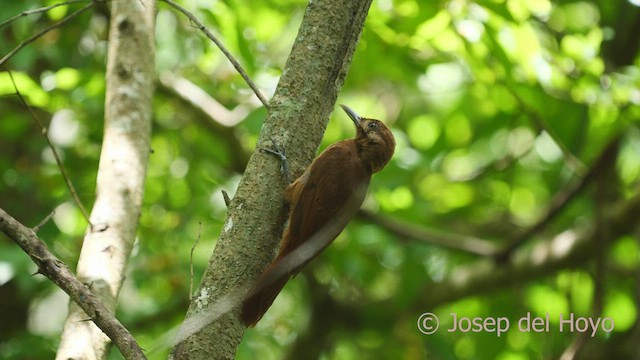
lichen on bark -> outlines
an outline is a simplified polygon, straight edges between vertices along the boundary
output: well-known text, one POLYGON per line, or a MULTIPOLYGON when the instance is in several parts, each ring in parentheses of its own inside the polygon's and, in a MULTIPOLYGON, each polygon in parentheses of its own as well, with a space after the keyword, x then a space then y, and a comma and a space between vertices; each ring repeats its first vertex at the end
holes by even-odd
MULTIPOLYGON (((244 293, 274 256, 281 234, 287 211, 283 194, 286 185, 279 171, 279 159, 256 150, 252 156, 228 211, 227 222, 233 220, 233 226, 222 232, 201 283, 199 293, 193 298, 200 298, 205 288, 211 300, 210 305, 231 300, 233 307, 226 313, 211 317, 211 305, 203 310, 196 301, 191 303, 181 334, 188 337, 173 349, 172 357, 183 359, 233 359, 245 329, 238 319, 239 305, 244 293), (213 319, 201 328, 194 327, 197 317, 213 319)), ((315 0, 309 3, 298 34, 275 93, 269 104, 269 113, 262 128, 258 147, 271 147, 271 139, 285 147, 293 175, 299 175, 314 158, 345 77, 371 2, 370 0, 315 0)))

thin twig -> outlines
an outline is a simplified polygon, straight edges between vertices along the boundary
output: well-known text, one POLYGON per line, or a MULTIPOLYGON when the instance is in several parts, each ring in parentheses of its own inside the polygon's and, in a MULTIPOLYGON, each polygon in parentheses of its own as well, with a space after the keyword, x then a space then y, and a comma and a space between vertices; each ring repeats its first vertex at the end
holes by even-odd
POLYGON ((34 227, 32 229, 33 232, 37 234, 42 227, 55 215, 55 210, 53 210, 50 214, 46 216, 43 220, 34 227))
POLYGON ((107 308, 101 300, 91 291, 89 287, 78 280, 68 266, 52 254, 44 243, 33 230, 23 225, 2 209, 0 209, 0 230, 21 247, 38 267, 38 272, 48 278, 60 288, 66 292, 70 297, 113 342, 118 348, 125 359, 146 359, 145 355, 131 334, 107 308))
POLYGON ((180 12, 182 13, 200 30, 219 48, 232 64, 248 85, 267 109, 269 108, 268 102, 247 74, 243 68, 230 52, 225 47, 203 24, 196 16, 183 7, 171 0, 161 0, 180 12))
POLYGON ((48 27, 33 35, 29 38, 19 44, 12 50, 0 60, 0 67, 4 64, 19 51, 27 45, 33 42, 47 33, 52 30, 65 24, 77 16, 94 6, 97 0, 91 1, 91 3, 72 13, 61 20, 48 27))
POLYGON ((227 208, 230 206, 231 200, 225 189, 221 190, 225 204, 227 208))
POLYGON ((0 28, 1 28, 18 19, 27 16, 40 13, 46 12, 54 8, 61 6, 69 5, 78 3, 91 1, 93 0, 69 0, 69 1, 58 3, 48 6, 35 9, 22 11, 22 12, 11 17, 0 23, 0 28))
POLYGON ((194 274, 193 257, 194 251, 201 237, 202 229, 202 222, 199 222, 199 228, 198 235, 191 249, 190 254, 190 282, 189 297, 190 301, 191 301, 193 294, 193 284, 194 274))
POLYGON ((15 82, 12 72, 8 69, 8 73, 17 95, 20 100, 29 111, 35 121, 40 128, 42 134, 45 138, 47 143, 50 148, 64 180, 75 202, 81 211, 88 224, 93 227, 89 218, 88 212, 82 203, 66 171, 58 154, 47 133, 47 129, 37 116, 33 110, 28 104, 20 92, 15 82))

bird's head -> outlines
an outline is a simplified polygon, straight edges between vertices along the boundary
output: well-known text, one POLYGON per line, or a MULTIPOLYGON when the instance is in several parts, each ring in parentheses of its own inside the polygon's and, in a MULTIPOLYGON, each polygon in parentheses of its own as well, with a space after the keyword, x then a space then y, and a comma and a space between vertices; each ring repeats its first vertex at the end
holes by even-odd
POLYGON ((363 161, 371 164, 372 172, 380 171, 390 160, 395 150, 395 139, 389 128, 385 124, 379 120, 366 118, 360 116, 347 106, 342 104, 340 105, 354 123, 356 127, 356 142, 358 146, 359 155, 363 161))

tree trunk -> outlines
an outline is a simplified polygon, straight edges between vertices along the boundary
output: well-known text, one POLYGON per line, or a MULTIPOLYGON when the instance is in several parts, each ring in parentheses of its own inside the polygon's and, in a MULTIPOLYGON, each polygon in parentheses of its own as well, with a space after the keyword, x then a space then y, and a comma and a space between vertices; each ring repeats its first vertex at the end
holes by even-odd
MULTIPOLYGON (((230 203, 225 224, 197 293, 194 297, 172 353, 174 358, 187 359, 232 359, 246 329, 238 319, 240 303, 246 291, 272 259, 279 242, 287 212, 283 202, 283 191, 286 185, 279 171, 280 163, 276 157, 258 151, 253 154, 234 198, 230 203)), ((288 60, 269 108, 269 112, 261 132, 259 147, 272 147, 270 139, 285 147, 293 175, 299 175, 314 157, 347 72, 369 8, 371 0, 315 0, 310 2, 288 60)))
MULTIPOLYGON (((97 180, 96 200, 90 217, 91 225, 85 236, 77 268, 77 277, 91 288, 92 292, 100 297, 111 312, 115 313, 118 295, 135 237, 143 196, 144 182, 150 147, 150 139, 155 66, 154 61, 154 32, 155 0, 111 2, 111 22, 106 80, 105 129, 97 180)), ((109 340, 91 321, 86 321, 89 317, 75 304, 71 302, 56 359, 106 359, 109 340)))

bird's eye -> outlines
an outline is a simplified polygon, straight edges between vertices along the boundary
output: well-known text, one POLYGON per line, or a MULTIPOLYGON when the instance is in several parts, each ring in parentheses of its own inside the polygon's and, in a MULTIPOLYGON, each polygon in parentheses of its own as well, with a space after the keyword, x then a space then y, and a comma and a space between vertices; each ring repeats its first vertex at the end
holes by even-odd
POLYGON ((374 130, 378 128, 378 124, 375 122, 370 122, 367 126, 369 130, 374 130))

